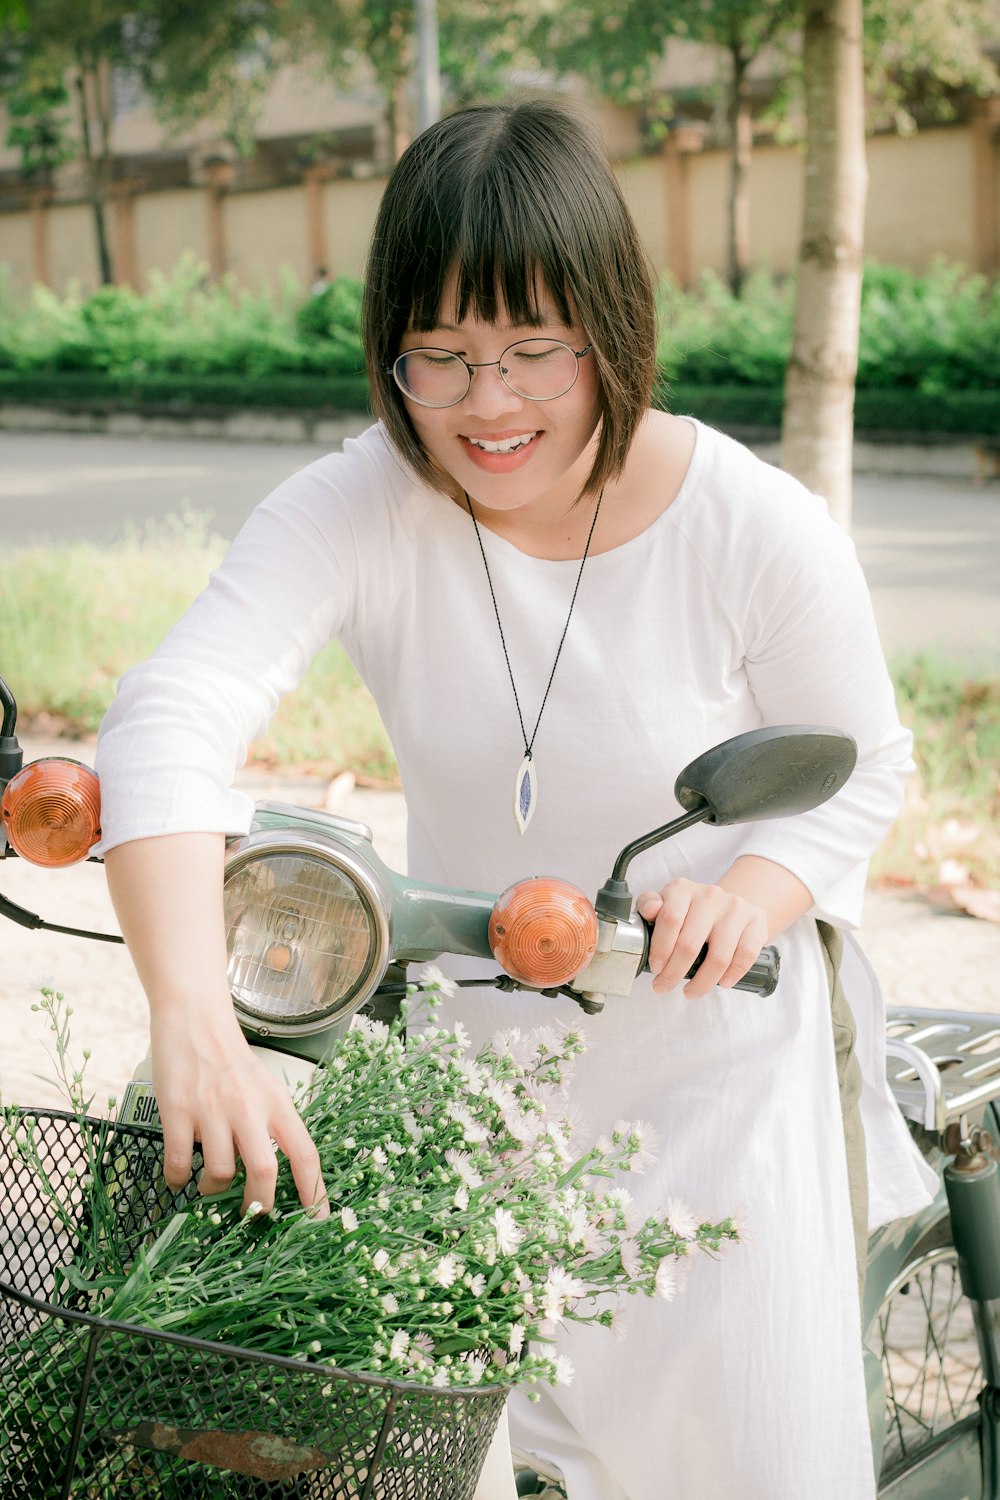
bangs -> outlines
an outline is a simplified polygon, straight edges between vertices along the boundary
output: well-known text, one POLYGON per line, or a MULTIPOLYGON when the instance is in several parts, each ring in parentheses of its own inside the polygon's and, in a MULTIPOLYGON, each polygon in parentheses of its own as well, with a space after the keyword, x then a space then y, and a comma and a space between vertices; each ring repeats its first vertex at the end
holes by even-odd
POLYGON ((489 325, 505 321, 534 330, 552 321, 552 314, 568 327, 574 321, 573 306, 564 281, 553 266, 547 273, 537 257, 517 259, 517 248, 510 248, 514 255, 503 255, 505 247, 493 241, 482 255, 470 255, 466 245, 425 264, 414 284, 414 297, 409 325, 415 333, 428 333, 446 323, 463 323, 469 316, 489 325))
POLYGON ((451 201, 435 205, 415 228, 423 253, 411 281, 410 327, 423 334, 456 316, 459 323, 469 315, 491 325, 503 320, 538 328, 555 314, 563 324, 574 324, 574 299, 568 280, 579 256, 566 233, 559 233, 559 220, 566 217, 553 210, 552 184, 540 165, 517 139, 499 137, 480 147, 471 185, 456 171, 451 201), (454 306, 444 306, 445 296, 454 297, 454 306))

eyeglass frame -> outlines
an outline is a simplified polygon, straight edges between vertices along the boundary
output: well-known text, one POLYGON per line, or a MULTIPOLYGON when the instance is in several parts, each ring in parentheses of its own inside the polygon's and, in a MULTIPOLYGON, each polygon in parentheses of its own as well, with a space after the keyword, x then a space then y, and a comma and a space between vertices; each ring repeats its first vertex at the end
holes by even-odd
POLYGON ((386 370, 390 374, 404 397, 427 409, 443 411, 461 403, 468 395, 472 387, 473 372, 481 368, 497 367, 500 377, 513 394, 524 400, 537 401, 547 401, 558 399, 569 392, 577 382, 581 360, 592 351, 593 344, 589 343, 580 351, 574 350, 571 345, 562 340, 539 337, 516 340, 504 350, 496 361, 471 363, 454 351, 434 346, 421 346, 401 352, 386 370), (502 366, 505 356, 519 344, 542 342, 558 345, 574 355, 576 362, 573 379, 563 390, 552 396, 529 396, 515 389, 508 380, 502 366), (446 403, 433 403, 420 399, 404 388, 396 372, 396 365, 410 354, 427 352, 444 354, 457 361, 466 368, 468 381, 465 391, 454 400, 446 403))

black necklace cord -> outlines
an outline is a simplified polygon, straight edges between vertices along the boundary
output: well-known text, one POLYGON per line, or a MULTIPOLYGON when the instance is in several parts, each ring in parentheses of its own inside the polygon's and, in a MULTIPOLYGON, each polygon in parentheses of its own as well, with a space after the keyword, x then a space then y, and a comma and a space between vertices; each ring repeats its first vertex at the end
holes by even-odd
POLYGON ((468 492, 463 490, 466 505, 473 523, 489 587, 500 638, 519 721, 526 759, 531 759, 533 746, 547 701, 572 615, 605 490, 602 486, 590 526, 584 552, 579 567, 568 611, 536 721, 529 741, 524 724, 523 716, 501 620, 500 614, 480 529, 474 513, 468 492))

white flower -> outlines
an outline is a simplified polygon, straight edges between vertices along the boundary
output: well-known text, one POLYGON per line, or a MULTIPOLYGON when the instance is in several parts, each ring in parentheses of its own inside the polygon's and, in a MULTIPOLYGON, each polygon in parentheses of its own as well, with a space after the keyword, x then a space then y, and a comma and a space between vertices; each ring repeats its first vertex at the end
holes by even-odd
POLYGON ((461 1105, 453 1103, 449 1103, 446 1111, 450 1118, 461 1126, 464 1138, 467 1144, 478 1144, 488 1140, 488 1132, 476 1122, 468 1109, 461 1105))
POLYGON ((458 1059, 457 1064, 463 1075, 467 1092, 472 1096, 478 1097, 484 1093, 485 1084, 482 1069, 475 1061, 464 1059, 458 1059))
POLYGON ((447 1369, 443 1367, 439 1367, 432 1378, 431 1385, 439 1388, 449 1386, 449 1375, 447 1369))
POLYGON ((561 1267, 556 1266, 549 1270, 542 1292, 544 1318, 557 1322, 561 1319, 565 1310, 566 1303, 582 1296, 587 1290, 585 1284, 572 1276, 561 1267))
POLYGON ((410 1341, 410 1335, 406 1330, 400 1329, 394 1333, 389 1350, 389 1357, 392 1361, 401 1359, 408 1349, 410 1341))
POLYGON ((454 1194, 453 1201, 454 1206, 461 1211, 467 1210, 470 1202, 468 1189, 464 1185, 460 1185, 456 1190, 454 1194))
POLYGON ((482 1185, 483 1179, 469 1155, 449 1148, 445 1154, 445 1161, 468 1188, 476 1188, 482 1185))
POLYGON ((514 1057, 514 1048, 521 1040, 521 1033, 518 1027, 500 1031, 494 1035, 492 1042, 492 1049, 498 1057, 514 1057))
MULTIPOLYGON (((465 1050, 470 1044, 470 1037, 464 1026, 460 1020, 456 1020, 453 1024, 452 1029, 452 1033, 456 1044, 460 1049, 465 1050)), ((452 981, 447 981, 451 986, 451 993, 454 994, 456 987, 452 981)))
POLYGON ((393 1293, 389 1292, 382 1296, 380 1300, 380 1305, 385 1312, 390 1315, 397 1313, 399 1309, 397 1300, 393 1293))
POLYGON ((441 1258, 432 1273, 432 1279, 443 1287, 449 1287, 454 1284, 459 1270, 454 1256, 448 1254, 441 1258))
POLYGON ((388 1039, 388 1027, 383 1023, 357 1013, 352 1018, 351 1026, 353 1030, 359 1032, 368 1040, 382 1044, 388 1039))
POLYGON ((468 1357, 464 1362, 468 1368, 470 1384, 475 1385, 480 1383, 486 1367, 486 1361, 482 1356, 476 1355, 468 1357))
POLYGON ((533 1113, 524 1113, 515 1107, 503 1111, 504 1125, 514 1139, 525 1145, 532 1145, 540 1133, 543 1123, 539 1116, 533 1113))
POLYGON ((554 1362, 554 1374, 556 1384, 568 1385, 572 1382, 574 1375, 574 1368, 570 1360, 566 1356, 556 1355, 554 1362))
POLYGON ((349 1207, 344 1207, 341 1211, 340 1216, 343 1229, 349 1233, 357 1229, 359 1221, 355 1212, 349 1207))
POLYGON ((513 1109, 516 1104, 516 1096, 512 1088, 506 1081, 488 1077, 484 1085, 484 1093, 504 1112, 513 1109))
POLYGON ((455 981, 445 976, 436 965, 428 965, 421 971, 420 982, 422 987, 428 988, 433 987, 437 989, 440 994, 446 998, 452 998, 457 992, 457 986, 455 981))
POLYGON ((630 1278, 636 1277, 641 1269, 641 1264, 638 1247, 633 1239, 625 1238, 620 1242, 619 1251, 622 1268, 625 1274, 630 1278))
POLYGON ((652 1126, 644 1122, 626 1122, 618 1120, 615 1125, 613 1136, 615 1142, 626 1146, 626 1159, 623 1164, 626 1170, 638 1173, 643 1172, 648 1165, 656 1161, 656 1154, 659 1147, 659 1135, 652 1126))
POLYGON ((680 1238, 689 1241, 697 1238, 698 1222, 686 1204, 680 1199, 672 1198, 667 1201, 666 1214, 667 1223, 671 1231, 680 1238))
POLYGON ((559 1123, 551 1123, 548 1129, 548 1140, 553 1150, 562 1162, 567 1163, 571 1161, 572 1155, 569 1143, 569 1130, 559 1123))
POLYGON ((525 1338, 525 1326, 519 1322, 512 1325, 509 1336, 508 1345, 509 1350, 512 1355, 517 1355, 523 1347, 525 1338))
POLYGON ((529 1039, 534 1045, 539 1061, 544 1060, 545 1056, 559 1053, 561 1046, 560 1038, 552 1027, 538 1027, 530 1035, 529 1039))
POLYGON ((384 1248, 380 1248, 374 1254, 372 1263, 375 1270, 380 1273, 384 1271, 388 1267, 390 1258, 388 1253, 384 1248))
POLYGON ((480 1298, 486 1290, 486 1278, 480 1272, 473 1276, 469 1285, 469 1289, 473 1297, 480 1298))
POLYGON ((655 1287, 656 1293, 668 1301, 673 1300, 677 1289, 677 1280, 673 1265, 666 1257, 659 1264, 655 1278, 655 1287))
POLYGON ((491 1219, 500 1253, 507 1255, 513 1254, 525 1236, 517 1226, 512 1214, 508 1210, 498 1207, 494 1212, 491 1219))

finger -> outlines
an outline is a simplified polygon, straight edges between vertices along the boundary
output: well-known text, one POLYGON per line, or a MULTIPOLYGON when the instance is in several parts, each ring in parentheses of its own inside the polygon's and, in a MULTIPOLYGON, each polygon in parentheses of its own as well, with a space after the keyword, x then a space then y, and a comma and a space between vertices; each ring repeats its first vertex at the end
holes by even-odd
POLYGON ((685 971, 681 968, 671 984, 662 984, 662 976, 665 969, 673 973, 671 962, 679 935, 687 919, 691 904, 691 893, 685 882, 675 882, 665 888, 658 898, 661 907, 655 917, 649 945, 648 967, 654 978, 654 989, 660 994, 677 984, 685 971))
POLYGON ((330 1212, 328 1196, 322 1175, 322 1168, 318 1150, 297 1112, 292 1110, 289 1116, 274 1124, 275 1137, 288 1160, 294 1182, 303 1206, 314 1210, 314 1217, 327 1218, 330 1212))
POLYGON ((708 951, 696 974, 684 988, 684 995, 690 999, 700 999, 716 985, 729 987, 746 972, 758 955, 760 946, 756 939, 758 924, 744 913, 736 909, 717 923, 709 936, 708 951))
POLYGON ((222 1192, 231 1184, 236 1172, 235 1150, 232 1131, 227 1121, 213 1116, 207 1118, 199 1127, 197 1133, 204 1165, 198 1189, 202 1195, 209 1196, 222 1192))
POLYGON ((194 1131, 191 1119, 177 1111, 166 1110, 160 1109, 163 1134, 163 1168, 165 1181, 172 1190, 177 1191, 185 1187, 190 1180, 193 1170, 194 1131))
POLYGON ((267 1213, 274 1207, 278 1170, 277 1149, 266 1128, 257 1117, 240 1134, 237 1142, 245 1176, 244 1188, 241 1212, 267 1213))
POLYGON ((760 956, 761 949, 767 938, 767 932, 749 923, 741 937, 729 966, 718 982, 720 988, 731 988, 748 972, 760 956))
POLYGON ((662 897, 659 893, 646 891, 640 894, 636 902, 636 909, 641 917, 650 922, 654 922, 662 907, 663 903, 662 897))

